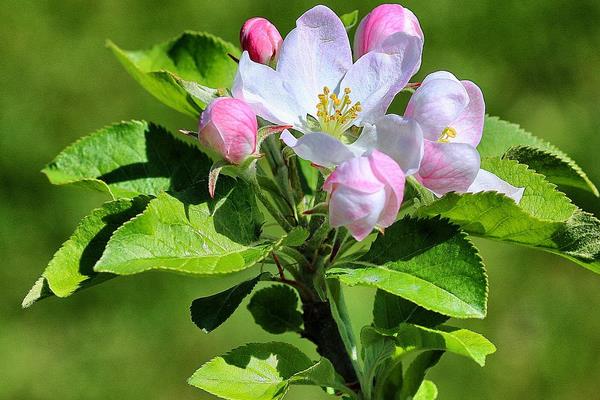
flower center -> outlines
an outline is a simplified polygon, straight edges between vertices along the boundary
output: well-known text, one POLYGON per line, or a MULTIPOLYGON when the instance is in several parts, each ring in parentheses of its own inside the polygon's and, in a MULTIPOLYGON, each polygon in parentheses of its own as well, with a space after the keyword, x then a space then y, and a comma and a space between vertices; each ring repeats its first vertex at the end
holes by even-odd
POLYGON ((317 105, 317 118, 323 131, 339 137, 348 129, 352 126, 362 108, 359 101, 353 104, 350 98, 351 88, 344 88, 342 99, 340 99, 337 94, 331 92, 328 87, 324 87, 322 93, 318 95, 319 101, 317 105))
POLYGON ((437 142, 448 143, 450 138, 456 138, 457 134, 456 130, 454 128, 450 127, 446 127, 441 134, 437 142))

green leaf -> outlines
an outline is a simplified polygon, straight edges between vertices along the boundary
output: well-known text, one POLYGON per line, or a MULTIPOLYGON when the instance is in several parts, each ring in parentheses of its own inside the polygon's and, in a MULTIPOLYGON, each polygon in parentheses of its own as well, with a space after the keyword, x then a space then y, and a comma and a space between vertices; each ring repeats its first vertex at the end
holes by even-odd
POLYGON ((122 199, 105 203, 102 207, 94 210, 81 221, 71 236, 56 253, 43 273, 23 302, 23 307, 28 307, 39 299, 53 295, 60 297, 68 297, 76 291, 102 282, 113 277, 111 274, 97 273, 93 271, 93 266, 101 256, 112 233, 120 226, 143 211, 148 203, 149 199, 145 197, 139 197, 132 200, 122 199))
POLYGON ((282 285, 275 285, 260 290, 253 295, 248 305, 248 309, 253 316, 256 323, 269 333, 280 334, 288 331, 293 332, 300 332, 303 321, 302 315, 298 310, 298 298, 295 291, 288 286, 282 285))
POLYGON ((556 190, 554 185, 545 181, 542 176, 513 161, 492 158, 483 160, 483 167, 487 169, 516 186, 524 186, 525 190, 521 203, 517 205, 511 199, 494 192, 485 192, 473 194, 462 194, 450 193, 438 200, 417 210, 419 216, 441 216, 461 226, 463 230, 473 235, 536 247, 565 257, 595 272, 600 273, 600 221, 590 214, 585 213, 575 207, 566 196, 556 190))
POLYGON ((596 187, 581 170, 577 165, 570 163, 560 156, 550 151, 528 146, 519 146, 510 148, 503 157, 515 160, 523 164, 527 165, 534 170, 543 174, 548 181, 558 185, 574 187, 585 190, 589 190, 596 196, 600 195, 596 187))
MULTIPOLYGON (((423 390, 424 378, 428 370, 436 364, 444 353, 444 351, 436 350, 425 351, 416 356, 404 373, 400 356, 389 361, 386 366, 377 377, 378 385, 375 398, 378 400, 413 400, 419 391, 423 390)), ((422 396, 427 393, 421 393, 422 396)))
POLYGON ((198 105, 204 109, 207 105, 217 98, 226 94, 225 90, 219 89, 215 89, 204 86, 192 81, 188 81, 178 78, 176 78, 177 83, 187 92, 198 105))
POLYGON ((233 81, 238 65, 230 58, 229 54, 239 58, 240 51, 233 45, 208 33, 192 32, 186 32, 178 37, 155 46, 148 50, 134 51, 126 51, 109 41, 107 45, 124 67, 142 87, 166 105, 176 110, 184 113, 194 118, 198 117, 200 111, 207 103, 208 98, 196 95, 195 88, 190 88, 185 81, 191 81, 203 87, 214 88, 229 88, 233 81))
MULTIPOLYGON (((373 398, 373 390, 379 392, 385 388, 379 385, 386 380, 378 378, 381 376, 386 376, 391 373, 391 367, 394 367, 392 358, 396 348, 394 339, 392 337, 380 334, 378 331, 370 327, 366 327, 361 330, 361 358, 365 377, 361 385, 363 391, 368 398, 373 398), (376 388, 373 387, 376 377, 378 384, 376 388)), ((400 380, 396 383, 401 387, 402 369, 401 364, 399 367, 400 380)), ((374 396, 377 398, 382 396, 374 396)))
POLYGON ((482 367, 485 363, 485 359, 487 355, 494 353, 496 349, 494 345, 481 335, 471 331, 447 326, 442 326, 435 329, 427 328, 411 324, 401 324, 399 328, 392 330, 382 330, 367 326, 363 328, 364 333, 360 335, 381 335, 382 337, 393 338, 396 349, 395 348, 394 357, 403 357, 410 353, 418 351, 438 350, 445 351, 466 357, 474 361, 482 367))
POLYGON ((59 185, 66 184, 74 184, 97 189, 108 193, 114 197, 134 197, 140 194, 156 195, 163 191, 181 191, 198 182, 206 181, 212 162, 196 148, 177 139, 164 129, 148 122, 140 121, 130 121, 111 125, 79 140, 61 152, 42 172, 46 174, 51 183, 59 185))
POLYGON ((398 360, 388 359, 384 369, 382 368, 377 377, 377 385, 375 389, 374 400, 400 400, 400 393, 403 383, 403 366, 402 362, 398 360))
MULTIPOLYGON (((255 343, 246 345, 235 349, 226 355, 215 358, 205 364, 193 374, 188 383, 205 391, 225 399, 236 400, 260 400, 281 399, 287 393, 290 382, 300 372, 305 371, 313 366, 313 362, 309 358, 296 348, 286 343, 275 342, 261 344, 255 343)), ((301 378, 296 378, 301 382, 301 378)))
MULTIPOLYGON (((250 188, 240 180, 234 188, 217 195, 215 199, 207 202, 197 201, 193 195, 186 201, 182 201, 166 193, 159 194, 157 198, 151 201, 144 212, 118 229, 111 238, 102 257, 93 268, 98 272, 109 272, 120 275, 133 274, 153 269, 174 271, 199 275, 208 275, 230 273, 251 267, 265 258, 272 249, 272 245, 262 244, 254 245, 261 231, 262 217, 250 188)), ((225 185, 220 185, 217 192, 225 190, 225 185)), ((201 191, 204 198, 206 191, 203 187, 201 191)))
POLYGON ((241 303, 246 296, 251 293, 254 288, 259 281, 270 274, 264 273, 252 279, 244 281, 234 286, 219 293, 206 297, 195 299, 192 303, 190 309, 192 321, 202 330, 206 333, 208 333, 214 330, 229 318, 241 303))
POLYGON ((283 246, 297 247, 303 245, 310 234, 305 228, 299 227, 295 227, 292 231, 288 232, 284 239, 282 243, 283 246))
POLYGON ((320 173, 318 169, 309 162, 300 158, 296 158, 299 168, 301 182, 302 186, 302 190, 307 194, 313 194, 321 189, 317 187, 320 173))
POLYGON ((477 148, 482 157, 502 157, 506 152, 506 157, 522 162, 529 165, 538 172, 549 177, 550 182, 586 189, 599 196, 598 190, 578 165, 567 155, 553 145, 544 141, 521 129, 518 125, 507 122, 495 117, 487 116, 485 122, 483 137, 477 148), (534 149, 528 150, 515 150, 511 148, 525 146, 534 149))
POLYGON ((565 194, 556 190, 556 186, 545 179, 545 177, 528 168, 528 166, 519 163, 513 160, 494 158, 487 158, 482 160, 481 167, 495 174, 502 179, 517 187, 524 187, 525 189, 519 207, 534 217, 555 221, 563 221, 569 218, 577 208, 565 194))
POLYGON ((437 399, 438 395, 438 390, 436 386, 433 382, 428 380, 424 380, 412 400, 433 400, 437 399))
POLYGON ((357 24, 358 20, 358 10, 357 10, 352 11, 352 12, 341 15, 340 18, 342 21, 346 29, 346 31, 349 31, 357 24))
MULTIPOLYGON (((409 366, 404 374, 402 387, 400 393, 400 399, 413 399, 422 389, 424 382, 424 378, 428 370, 437 364, 444 353, 444 351, 435 350, 431 351, 426 351, 418 355, 409 366)), ((427 387, 420 396, 426 396, 427 387)))
POLYGON ((411 323, 422 326, 429 327, 435 327, 445 322, 449 319, 447 316, 430 311, 410 301, 382 290, 377 290, 375 297, 373 310, 374 326, 385 329, 392 329, 397 327, 402 323, 411 323))
POLYGON ((476 250, 467 237, 457 226, 440 219, 424 219, 404 218, 387 229, 385 235, 379 235, 366 255, 357 262, 332 268, 328 272, 328 277, 334 277, 348 285, 371 286, 405 298, 427 309, 450 316, 460 318, 484 318, 486 311, 487 289, 487 279, 482 261, 476 250))
POLYGON ((317 363, 305 370, 297 373, 291 378, 290 383, 295 384, 303 384, 314 385, 328 388, 332 388, 336 391, 343 393, 353 399, 356 399, 356 394, 345 385, 342 377, 337 374, 331 362, 325 358, 321 358, 317 363))

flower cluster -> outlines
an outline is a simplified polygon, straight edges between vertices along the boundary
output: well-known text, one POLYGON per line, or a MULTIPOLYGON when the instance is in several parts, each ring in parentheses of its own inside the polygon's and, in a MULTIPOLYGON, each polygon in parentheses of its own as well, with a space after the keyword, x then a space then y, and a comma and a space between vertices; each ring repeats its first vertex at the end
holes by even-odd
POLYGON ((233 98, 215 100, 204 113, 200 127, 200 141, 234 165, 256 153, 257 116, 273 124, 292 127, 281 134, 281 139, 301 158, 311 162, 327 175, 323 188, 328 194, 330 225, 334 227, 346 226, 356 240, 363 240, 374 228, 382 230, 394 222, 401 206, 406 176, 412 176, 438 197, 450 192, 476 192, 490 190, 500 192, 519 202, 524 189, 514 187, 491 173, 481 169, 477 148, 483 132, 485 105, 481 90, 472 82, 459 80, 453 74, 443 71, 430 74, 419 84, 408 84, 420 67, 424 36, 417 18, 412 12, 397 4, 386 4, 375 8, 360 23, 356 31, 353 53, 345 27, 339 17, 326 6, 315 6, 299 18, 294 29, 283 40, 274 25, 262 18, 253 18, 245 23, 240 34, 243 51, 232 90, 233 98), (387 110, 397 94, 408 88, 415 89, 403 115, 387 114, 387 110))

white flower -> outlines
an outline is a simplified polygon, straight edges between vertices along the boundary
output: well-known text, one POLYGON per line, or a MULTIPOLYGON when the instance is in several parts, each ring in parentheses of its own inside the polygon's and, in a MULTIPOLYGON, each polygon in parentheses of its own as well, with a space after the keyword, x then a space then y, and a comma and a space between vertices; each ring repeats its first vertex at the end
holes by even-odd
MULTIPOLYGON (((301 16, 297 21, 296 28, 289 33, 282 44, 276 69, 252 61, 247 52, 242 53, 236 78, 232 90, 234 97, 242 99, 248 103, 257 115, 275 124, 290 125, 304 135, 297 139, 287 130, 281 137, 287 145, 293 148, 298 156, 319 165, 331 167, 371 150, 364 145, 381 142, 376 137, 380 131, 372 126, 382 118, 396 94, 405 87, 421 60, 422 39, 408 33, 398 32, 385 47, 366 53, 354 63, 348 37, 343 24, 337 15, 326 6, 316 6, 301 16), (369 140, 354 140, 345 133, 351 126, 370 126, 369 140)), ((421 148, 403 150, 411 154, 422 152, 421 148)))

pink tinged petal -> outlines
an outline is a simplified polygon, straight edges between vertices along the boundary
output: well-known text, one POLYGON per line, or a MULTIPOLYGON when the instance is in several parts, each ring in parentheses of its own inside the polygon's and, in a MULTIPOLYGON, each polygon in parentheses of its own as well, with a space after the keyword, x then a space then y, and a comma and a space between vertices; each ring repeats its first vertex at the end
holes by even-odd
MULTIPOLYGON (((304 109, 304 115, 316 113, 317 95, 322 92, 324 86, 328 86, 331 90, 335 89, 346 72, 352 64, 352 58, 350 46, 347 34, 343 24, 337 15, 327 7, 320 5, 309 10, 296 21, 296 28, 291 31, 284 40, 280 52, 277 71, 293 93, 298 103, 304 109)), ((263 84, 269 85, 269 81, 263 84)))
MULTIPOLYGON (((377 215, 377 211, 365 216, 365 217, 347 225, 347 228, 352 236, 358 241, 360 241, 364 239, 372 232, 375 227, 379 225, 375 220, 375 216, 377 215)), ((378 199, 372 199, 371 202, 379 204, 378 199)))
POLYGON ((485 104, 482 92, 477 85, 470 81, 461 81, 469 96, 469 104, 457 120, 451 123, 450 127, 454 128, 457 134, 455 138, 450 138, 450 142, 466 143, 476 147, 479 143, 482 137, 485 114, 485 104))
MULTIPOLYGON (((386 200, 386 194, 385 190, 380 190, 373 193, 365 193, 354 190, 346 186, 341 186, 334 191, 330 199, 329 215, 330 223, 332 227, 348 226, 354 237, 355 232, 351 230, 362 230, 366 228, 367 232, 364 236, 368 235, 377 224, 380 216, 384 209, 386 200)), ((363 232, 358 234, 363 237, 363 232)))
POLYGON ((341 164, 326 180, 323 186, 323 190, 331 193, 335 185, 339 185, 349 187, 354 191, 367 194, 374 193, 383 189, 385 184, 377 178, 373 171, 369 157, 355 157, 341 164))
POLYGON ((330 224, 334 227, 346 226, 354 237, 358 240, 364 239, 376 226, 387 227, 395 221, 402 199, 404 188, 404 176, 399 166, 390 158, 384 154, 376 150, 368 156, 354 158, 340 165, 327 179, 324 184, 323 189, 331 194, 329 205, 330 224))
POLYGON ((421 86, 415 91, 408 104, 405 113, 405 117, 413 118, 419 123, 423 131, 424 139, 433 140, 437 140, 445 129, 462 114, 469 104, 469 96, 466 89, 463 86, 454 76, 446 72, 442 72, 426 78, 421 86))
POLYGON ((213 101, 202 114, 199 129, 199 139, 202 144, 219 154, 228 161, 234 164, 238 164, 256 151, 257 132, 258 126, 256 116, 250 107, 244 102, 238 99, 222 97, 213 101))
POLYGON ((411 11, 397 4, 384 4, 375 8, 366 16, 361 21, 358 27, 355 35, 354 44, 355 55, 357 59, 368 52, 381 50, 383 44, 392 34, 401 33, 418 38, 421 42, 425 39, 423 33, 417 18, 411 11))
POLYGON ((493 191, 501 193, 514 200, 518 204, 521 200, 525 189, 513 186, 492 173, 482 169, 480 169, 473 183, 469 187, 465 192, 474 193, 488 191, 493 191))
POLYGON ((405 175, 400 167, 394 160, 383 153, 375 150, 369 158, 370 163, 376 177, 381 181, 386 183, 386 199, 385 206, 377 222, 377 225, 384 228, 389 226, 395 222, 401 204, 403 199, 405 183, 405 175))
POLYGON ((268 65, 275 62, 277 58, 279 49, 283 40, 277 29, 271 22, 264 18, 256 17, 246 21, 242 27, 240 33, 240 41, 242 49, 249 52, 250 58, 254 61, 263 64, 268 65))
POLYGON ((353 103, 360 102, 362 110, 359 114, 355 124, 359 125, 364 122, 373 122, 378 118, 384 115, 395 96, 408 82, 412 76, 415 59, 410 59, 411 55, 407 53, 408 58, 401 54, 393 55, 375 52, 370 52, 363 56, 353 65, 340 83, 340 90, 347 88, 351 89, 350 97, 353 103))
POLYGON ((296 154, 301 158, 323 167, 331 168, 339 164, 356 156, 348 147, 332 136, 320 132, 306 134, 297 139, 286 129, 280 137, 286 145, 293 149, 296 154))
POLYGON ((425 145, 424 154, 419 171, 415 177, 426 187, 439 196, 451 191, 462 192, 466 191, 473 182, 479 170, 480 158, 478 153, 475 148, 467 144, 459 143, 442 143, 425 140, 425 145))
POLYGON ((418 171, 423 155, 424 148, 422 131, 419 125, 416 121, 410 119, 406 119, 394 114, 389 114, 377 120, 375 125, 371 127, 365 127, 361 136, 358 140, 359 142, 363 136, 374 135, 372 147, 384 153, 393 159, 400 167, 405 175, 412 175, 418 171))
POLYGON ((282 125, 291 124, 297 127, 303 126, 303 121, 306 116, 306 111, 300 107, 289 89, 287 84, 276 71, 269 67, 252 61, 247 52, 243 52, 240 60, 236 77, 232 88, 232 92, 235 98, 241 99, 248 103, 257 115, 273 123, 282 125))

